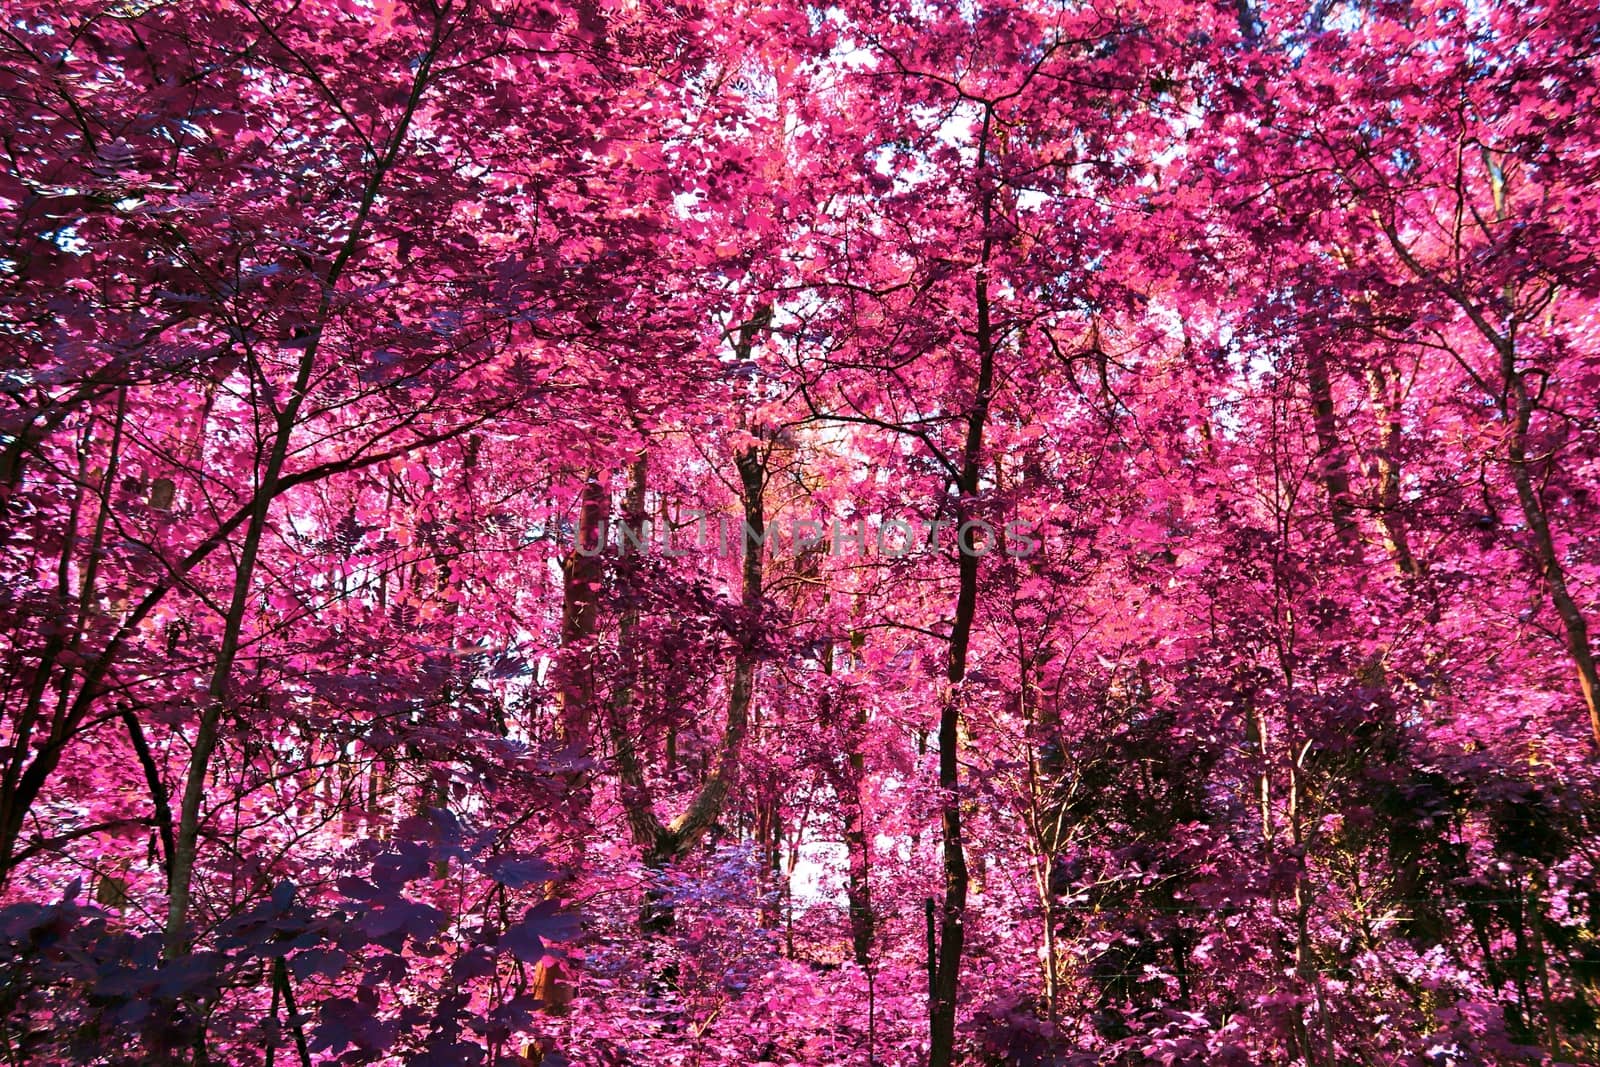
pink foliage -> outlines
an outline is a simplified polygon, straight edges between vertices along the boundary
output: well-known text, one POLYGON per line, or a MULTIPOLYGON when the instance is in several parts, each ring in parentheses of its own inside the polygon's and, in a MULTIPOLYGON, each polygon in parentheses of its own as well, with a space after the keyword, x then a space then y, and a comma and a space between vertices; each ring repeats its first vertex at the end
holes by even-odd
POLYGON ((1600 608, 1600 193, 1600 14, 1581 5, 1281 2, 693 4, 669 0, 25 0, 7 8, 0 53, 0 1059, 9 1064, 830 1065, 1574 1064, 1600 1062, 1600 686, 1590 629, 1600 608))

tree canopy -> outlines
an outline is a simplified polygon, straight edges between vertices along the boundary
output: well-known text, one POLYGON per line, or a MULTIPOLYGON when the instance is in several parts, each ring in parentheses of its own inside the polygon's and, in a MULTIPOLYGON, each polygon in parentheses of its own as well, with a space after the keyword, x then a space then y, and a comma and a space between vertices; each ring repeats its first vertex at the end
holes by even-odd
POLYGON ((844 0, 832 5, 661 0, 12 0, 0 30, 0 1053, 5 1064, 827 1065, 831 1067, 1574 1064, 1600 1062, 1600 688, 1592 630, 1600 604, 1600 8, 1531 1, 1462 5, 1433 0, 844 0))

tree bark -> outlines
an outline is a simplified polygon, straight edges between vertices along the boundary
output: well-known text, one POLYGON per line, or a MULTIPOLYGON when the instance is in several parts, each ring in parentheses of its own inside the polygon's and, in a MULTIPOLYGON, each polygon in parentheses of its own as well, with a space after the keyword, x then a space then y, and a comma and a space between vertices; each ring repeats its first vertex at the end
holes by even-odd
POLYGON ((1421 574, 1421 567, 1411 548, 1406 520, 1402 512, 1400 451, 1401 445, 1401 426, 1398 405, 1391 398, 1388 378, 1382 366, 1376 364, 1368 370, 1369 392, 1379 430, 1377 462, 1378 486, 1377 517, 1392 559, 1401 575, 1414 578, 1421 574))
MULTIPOLYGON (((662 868, 687 853, 720 817, 737 773, 749 727, 758 658, 754 632, 741 635, 730 684, 727 717, 719 751, 707 777, 682 813, 666 824, 660 820, 626 718, 632 695, 623 687, 614 696, 608 722, 617 765, 621 797, 634 841, 643 851, 647 866, 662 868)), ((741 603, 747 623, 754 626, 758 621, 764 585, 766 447, 760 443, 740 450, 736 456, 744 526, 742 530, 741 603)), ((740 329, 735 352, 741 360, 749 360, 757 334, 771 323, 771 307, 764 304, 740 329)), ((625 518, 627 523, 642 523, 644 514, 644 470, 642 457, 636 465, 625 518)), ((642 924, 647 929, 661 930, 671 925, 671 909, 655 901, 648 903, 642 924)), ((632 625, 625 619, 622 640, 626 646, 632 625)))
POLYGON ((607 538, 609 492, 592 474, 586 481, 581 500, 574 545, 563 561, 563 600, 560 635, 561 647, 555 668, 555 684, 559 726, 564 744, 579 758, 586 753, 591 740, 595 705, 593 645, 598 633, 599 592, 604 576, 604 549, 607 538))
MULTIPOLYGON (((833 786, 840 801, 847 858, 846 895, 853 954, 858 965, 865 969, 870 968, 876 933, 871 894, 871 866, 870 845, 865 823, 864 791, 866 764, 860 732, 867 724, 863 708, 854 713, 852 722, 854 731, 848 742, 842 765, 834 765, 833 786)), ((822 664, 824 675, 831 679, 834 673, 835 649, 831 639, 824 650, 822 664)), ((830 692, 824 692, 821 707, 821 717, 826 723, 836 712, 830 692)), ((852 634, 852 645, 861 638, 859 634, 852 634)))
POLYGON ((1531 536, 1534 558, 1546 582, 1551 601, 1562 621, 1569 653, 1577 673, 1580 692, 1588 715, 1593 741, 1600 749, 1600 682, 1589 638, 1587 620, 1570 592, 1539 491, 1534 482, 1527 453, 1527 437, 1536 401, 1527 386, 1526 373, 1516 368, 1514 350, 1508 338, 1502 346, 1501 359, 1506 414, 1512 425, 1507 446, 1510 471, 1520 505, 1531 536))
POLYGON ((1325 356, 1318 345, 1312 344, 1305 347, 1305 359, 1307 383, 1312 408, 1314 432, 1317 443, 1317 475, 1326 493, 1334 530, 1341 543, 1359 550, 1359 529, 1356 522, 1344 447, 1339 435, 1330 375, 1325 356))
MULTIPOLYGON (((957 484, 960 496, 957 505, 958 594, 947 654, 945 695, 941 704, 938 733, 938 770, 944 889, 938 927, 938 943, 930 1011, 929 1067, 949 1067, 953 1059, 960 965, 965 941, 965 920, 969 875, 965 854, 960 797, 959 760, 961 705, 972 628, 976 614, 980 557, 962 527, 977 516, 984 438, 994 381, 994 343, 987 267, 992 245, 989 230, 990 202, 986 196, 983 207, 985 237, 974 289, 978 378, 974 399, 965 417, 965 435, 957 484)), ((986 161, 986 150, 980 152, 980 161, 986 161)))
MULTIPOLYGON (((1423 265, 1401 239, 1397 228, 1374 212, 1374 216, 1396 256, 1418 278, 1432 284, 1460 308, 1480 334, 1491 344, 1500 361, 1500 382, 1495 400, 1509 429, 1507 445, 1510 471, 1520 507, 1531 535, 1534 560, 1545 578, 1551 601, 1562 621, 1568 652, 1578 676, 1579 689, 1588 716, 1594 745, 1600 751, 1600 680, 1589 641, 1587 619, 1571 595, 1540 496, 1528 467, 1527 438, 1538 399, 1527 388, 1526 371, 1517 368, 1516 335, 1517 320, 1514 314, 1504 330, 1499 329, 1461 286, 1423 265)), ((1496 192, 1496 217, 1500 222, 1508 218, 1502 193, 1496 192)), ((1514 307, 1513 292, 1508 289, 1506 304, 1514 307)))

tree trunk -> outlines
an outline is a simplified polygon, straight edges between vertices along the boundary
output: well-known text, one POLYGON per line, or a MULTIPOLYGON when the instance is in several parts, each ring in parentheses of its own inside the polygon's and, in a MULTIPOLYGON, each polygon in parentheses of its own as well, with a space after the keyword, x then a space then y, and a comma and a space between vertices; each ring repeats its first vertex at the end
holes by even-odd
MULTIPOLYGON (((757 656, 754 630, 740 635, 730 686, 727 716, 720 750, 704 782, 683 812, 668 824, 660 822, 626 718, 632 695, 622 690, 613 700, 608 724, 615 752, 621 797, 634 841, 643 851, 646 865, 660 869, 688 852, 720 817, 739 767, 753 704, 757 656)), ((752 444, 734 457, 740 480, 744 552, 741 569, 741 602, 747 626, 758 626, 764 586, 766 446, 752 444)), ((736 350, 741 361, 749 359, 757 333, 770 325, 771 307, 764 305, 740 328, 736 350)), ((644 469, 641 461, 636 467, 626 518, 628 523, 642 522, 644 511, 644 469)), ((671 907, 659 901, 649 901, 641 923, 646 930, 662 930, 672 925, 671 907)))
POLYGON ((1339 435, 1328 366, 1324 354, 1318 345, 1312 344, 1305 347, 1307 384, 1313 412, 1313 423, 1317 447, 1317 475, 1326 493, 1334 530, 1341 543, 1359 549, 1359 530, 1355 519, 1344 447, 1339 435))
POLYGON ((187 953, 191 881, 197 850, 201 807, 211 755, 217 745, 233 669, 242 636, 260 544, 265 533, 275 487, 286 463, 293 429, 310 382, 317 345, 308 345, 297 369, 297 377, 287 405, 277 420, 269 457, 254 490, 254 497, 235 571, 233 587, 218 654, 209 683, 187 770, 170 866, 169 897, 164 936, 164 955, 169 961, 187 953))
MULTIPOLYGON (((1549 589, 1551 601, 1563 623, 1567 648, 1578 677, 1580 693, 1588 715, 1593 743, 1600 750, 1600 680, 1589 641, 1587 620, 1570 593, 1543 505, 1528 466, 1527 437, 1537 400, 1527 389, 1526 373, 1517 367, 1514 318, 1504 331, 1496 327, 1466 292, 1455 283, 1428 269, 1407 247, 1393 224, 1386 224, 1378 217, 1388 242, 1402 263, 1416 276, 1433 284, 1457 305, 1496 352, 1500 362, 1499 409, 1510 430, 1507 442, 1510 471, 1521 509, 1531 535, 1533 555, 1549 589)), ((1507 218, 1503 195, 1496 193, 1496 218, 1501 222, 1507 218)), ((1508 288, 1506 304, 1514 306, 1514 291, 1508 288)))
MULTIPOLYGON (((559 731, 569 759, 581 766, 590 753, 596 702, 594 664, 595 645, 599 628, 599 592, 603 579, 609 492, 592 473, 585 481, 573 546, 562 562, 563 584, 560 650, 554 672, 559 731)), ((588 775, 582 770, 567 772, 564 799, 572 818, 571 849, 566 865, 569 875, 546 884, 546 899, 557 899, 564 895, 581 866, 590 830, 589 814, 590 794, 588 775)), ((546 1010, 559 1015, 570 1004, 576 992, 563 964, 540 964, 534 970, 531 992, 543 1002, 546 1010)))
POLYGON ((1401 427, 1398 403, 1391 399, 1388 379, 1382 366, 1374 365, 1368 372, 1369 391, 1379 429, 1379 441, 1377 458, 1378 490, 1377 516, 1388 548, 1398 570, 1403 576, 1414 577, 1421 573, 1421 567, 1414 555, 1409 540, 1407 525, 1402 511, 1400 450, 1401 446, 1401 427))
MULTIPOLYGON (((964 849, 959 774, 961 698, 972 629, 976 614, 980 557, 961 528, 975 517, 980 484, 982 449, 994 378, 993 336, 987 272, 980 270, 975 283, 979 372, 975 398, 968 412, 958 483, 958 590, 956 608, 947 652, 946 689, 941 705, 938 734, 938 771, 944 890, 937 935, 938 940, 930 1018, 929 1067, 949 1067, 953 1059, 960 965, 965 939, 965 916, 969 877, 964 849)), ((982 261, 987 266, 990 240, 986 236, 982 261)), ((985 201, 985 233, 989 206, 985 201)))
POLYGON ((582 494, 574 546, 563 561, 563 602, 561 622, 561 649, 556 663, 555 684, 559 726, 564 744, 579 760, 586 754, 591 740, 595 702, 593 662, 593 645, 598 633, 599 593, 603 577, 609 493, 596 476, 589 476, 582 494))
POLYGON ((1569 653, 1577 672, 1580 692, 1587 712, 1595 745, 1600 749, 1600 681, 1589 640, 1587 620, 1569 591, 1563 566, 1557 553, 1544 506, 1530 471, 1526 451, 1527 437, 1535 402, 1528 390, 1525 374, 1516 369, 1514 352, 1510 340, 1505 340, 1501 350, 1506 413, 1512 424, 1508 445, 1511 475, 1522 511, 1532 538, 1534 557, 1545 579, 1551 600, 1563 624, 1569 653))

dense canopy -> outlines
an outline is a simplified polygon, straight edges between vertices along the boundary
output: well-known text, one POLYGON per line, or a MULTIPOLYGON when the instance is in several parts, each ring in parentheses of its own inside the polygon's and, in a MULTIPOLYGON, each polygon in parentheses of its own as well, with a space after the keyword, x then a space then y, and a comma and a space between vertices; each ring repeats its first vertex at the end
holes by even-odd
POLYGON ((11 1064, 802 1065, 821 1067, 1582 1064, 1600 1062, 1600 513, 1600 8, 1578 3, 1411 0, 839 0, 7 0, 0 30, 0 1062, 11 1064))

